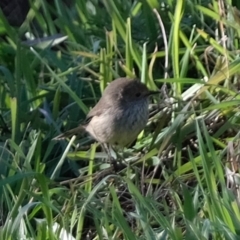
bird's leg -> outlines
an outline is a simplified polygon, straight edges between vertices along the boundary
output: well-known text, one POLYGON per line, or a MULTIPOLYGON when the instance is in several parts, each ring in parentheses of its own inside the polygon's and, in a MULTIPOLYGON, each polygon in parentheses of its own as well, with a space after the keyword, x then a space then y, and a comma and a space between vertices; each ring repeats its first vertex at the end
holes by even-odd
POLYGON ((114 150, 110 144, 105 144, 107 143, 103 144, 103 147, 108 156, 109 161, 113 168, 115 172, 117 172, 125 167, 126 167, 125 163, 124 165, 122 161, 123 160, 121 156, 117 153, 118 152, 114 150), (116 158, 114 158, 112 154, 114 152, 116 154, 116 158), (120 160, 120 161, 117 160, 121 159, 120 160))
POLYGON ((114 163, 112 164, 116 166, 114 168, 115 170, 117 169, 118 171, 123 169, 126 168, 126 167, 128 163, 125 161, 123 152, 124 148, 124 147, 117 146, 113 146, 116 148, 113 148, 113 149, 116 154, 116 159, 114 163))
POLYGON ((110 162, 111 163, 117 160, 112 156, 111 149, 110 145, 106 143, 103 143, 102 146, 108 157, 108 159, 110 162))

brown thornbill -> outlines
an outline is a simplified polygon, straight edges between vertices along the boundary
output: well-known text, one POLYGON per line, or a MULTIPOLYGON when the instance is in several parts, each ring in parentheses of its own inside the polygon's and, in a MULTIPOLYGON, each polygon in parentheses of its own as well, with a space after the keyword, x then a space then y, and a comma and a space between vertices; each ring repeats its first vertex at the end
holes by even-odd
POLYGON ((89 112, 86 119, 86 123, 64 133, 53 139, 58 140, 76 135, 84 130, 87 132, 97 141, 104 144, 114 145, 118 145, 122 147, 130 145, 137 137, 139 133, 143 130, 147 123, 149 114, 148 107, 148 99, 150 95, 160 93, 157 91, 151 91, 142 83, 136 79, 118 78, 108 85, 98 103, 89 112))

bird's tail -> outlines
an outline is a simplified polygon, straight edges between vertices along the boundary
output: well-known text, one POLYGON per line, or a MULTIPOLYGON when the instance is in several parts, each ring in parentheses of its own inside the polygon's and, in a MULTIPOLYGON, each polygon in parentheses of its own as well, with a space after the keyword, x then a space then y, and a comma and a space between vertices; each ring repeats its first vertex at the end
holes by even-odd
POLYGON ((85 126, 81 125, 75 128, 65 132, 59 135, 52 139, 53 140, 63 140, 63 139, 72 137, 74 135, 78 135, 84 132, 85 132, 85 126))

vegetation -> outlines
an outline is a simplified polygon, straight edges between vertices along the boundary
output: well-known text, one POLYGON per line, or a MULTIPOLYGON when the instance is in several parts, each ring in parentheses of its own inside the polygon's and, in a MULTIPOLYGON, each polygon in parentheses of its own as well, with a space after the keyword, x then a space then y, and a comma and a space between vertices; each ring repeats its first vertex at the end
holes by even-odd
POLYGON ((239 55, 240 33, 240 3, 236 0, 195 0, 189 1, 175 0, 76 0, 66 6, 61 0, 51 4, 44 0, 32 0, 26 19, 19 28, 10 26, 4 15, 0 13, 0 154, 0 218, 1 222, 0 239, 10 240, 23 239, 167 239, 175 240, 186 239, 240 239, 239 179, 239 83, 240 61, 239 55), (55 136, 83 122, 88 111, 96 103, 107 83, 120 76, 138 77, 151 89, 161 89, 162 93, 152 99, 150 122, 132 147, 124 150, 123 157, 128 165, 117 172, 113 170, 100 146, 87 136, 61 141, 51 141, 55 136))

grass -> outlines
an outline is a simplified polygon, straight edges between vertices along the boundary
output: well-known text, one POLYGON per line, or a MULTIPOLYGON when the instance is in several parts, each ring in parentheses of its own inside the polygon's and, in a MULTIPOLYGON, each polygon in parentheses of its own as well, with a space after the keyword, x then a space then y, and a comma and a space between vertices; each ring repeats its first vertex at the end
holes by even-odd
POLYGON ((24 23, 18 28, 11 27, 1 12, 0 17, 0 134, 0 239, 169 239, 173 240, 214 239, 239 239, 240 231, 238 150, 239 146, 239 73, 240 66, 239 53, 239 2, 234 0, 218 1, 203 0, 185 1, 158 0, 138 1, 115 1, 78 0, 67 6, 59 0, 50 4, 44 0, 29 1, 31 7, 24 23), (56 135, 83 122, 88 111, 96 103, 107 84, 119 76, 137 77, 152 90, 162 89, 162 94, 152 100, 150 119, 144 131, 139 136, 134 146, 124 150, 123 155, 129 166, 115 173, 106 161, 106 155, 98 145, 84 135, 79 139, 57 142, 52 140, 56 135))

